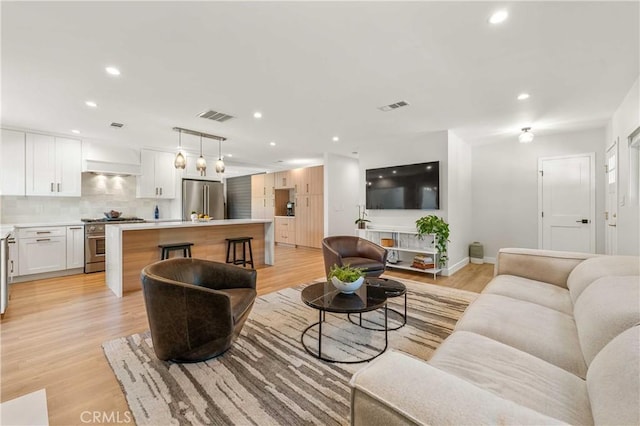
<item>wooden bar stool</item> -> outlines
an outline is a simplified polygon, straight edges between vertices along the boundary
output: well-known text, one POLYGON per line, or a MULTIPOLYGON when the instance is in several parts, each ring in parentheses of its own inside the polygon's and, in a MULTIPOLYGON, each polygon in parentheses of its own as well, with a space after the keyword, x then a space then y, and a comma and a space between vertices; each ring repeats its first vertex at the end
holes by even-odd
POLYGON ((227 238, 226 263, 231 263, 235 265, 241 264, 245 267, 248 262, 254 269, 254 265, 252 252, 251 241, 254 237, 238 237, 236 238, 227 238), (242 258, 238 260, 236 253, 236 246, 242 242, 242 258), (249 251, 249 259, 247 260, 246 254, 246 250, 247 244, 249 251), (232 249, 233 251, 233 259, 230 258, 232 249))
POLYGON ((172 243, 162 244, 158 246, 162 249, 161 260, 168 259, 171 251, 183 250, 183 257, 188 258, 192 258, 191 251, 191 247, 195 243, 187 242, 182 242, 180 243, 172 243))

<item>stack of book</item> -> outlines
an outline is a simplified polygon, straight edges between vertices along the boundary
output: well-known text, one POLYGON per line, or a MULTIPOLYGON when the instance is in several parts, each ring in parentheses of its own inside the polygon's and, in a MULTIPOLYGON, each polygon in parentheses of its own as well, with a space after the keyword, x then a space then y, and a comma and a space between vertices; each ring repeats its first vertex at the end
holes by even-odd
POLYGON ((433 258, 425 255, 420 255, 420 254, 415 256, 413 260, 412 267, 423 270, 430 269, 434 268, 435 266, 433 258))

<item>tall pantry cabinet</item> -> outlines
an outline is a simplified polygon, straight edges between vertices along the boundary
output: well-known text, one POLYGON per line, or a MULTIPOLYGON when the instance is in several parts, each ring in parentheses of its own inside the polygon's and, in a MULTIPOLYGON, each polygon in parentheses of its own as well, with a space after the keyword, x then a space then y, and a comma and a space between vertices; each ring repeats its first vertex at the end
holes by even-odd
POLYGON ((319 248, 321 248, 322 241, 324 234, 324 199, 323 166, 305 168, 292 170, 291 174, 295 192, 296 241, 296 245, 319 248))

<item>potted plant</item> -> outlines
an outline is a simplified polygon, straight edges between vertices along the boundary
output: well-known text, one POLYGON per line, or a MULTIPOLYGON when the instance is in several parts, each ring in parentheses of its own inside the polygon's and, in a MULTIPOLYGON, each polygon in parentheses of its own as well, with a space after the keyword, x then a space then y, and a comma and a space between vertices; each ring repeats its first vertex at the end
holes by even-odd
POLYGON ((197 222, 198 218, 198 215, 196 211, 192 211, 190 217, 192 222, 197 222))
POLYGON ((448 260, 447 251, 447 243, 449 242, 448 238, 450 233, 449 226, 443 219, 435 215, 430 215, 419 218, 416 222, 416 226, 419 238, 423 238, 426 234, 433 234, 436 236, 435 241, 435 246, 439 253, 439 266, 444 266, 448 260))
POLYGON ((341 266, 334 264, 330 269, 328 277, 336 288, 343 293, 350 294, 356 291, 361 286, 364 281, 364 276, 363 269, 354 267, 352 267, 348 264, 341 266))
POLYGON ((364 208, 364 206, 359 205, 358 208, 359 210, 358 217, 355 221, 355 223, 358 227, 358 229, 365 229, 366 227, 366 223, 371 221, 370 220, 364 218, 367 214, 364 208))

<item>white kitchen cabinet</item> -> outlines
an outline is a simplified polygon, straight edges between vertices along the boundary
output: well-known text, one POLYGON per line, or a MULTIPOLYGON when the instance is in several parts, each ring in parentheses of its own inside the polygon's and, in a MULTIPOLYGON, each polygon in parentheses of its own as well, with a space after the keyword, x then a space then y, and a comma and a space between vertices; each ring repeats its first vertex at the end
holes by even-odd
POLYGON ((171 199, 175 198, 176 172, 174 165, 174 154, 170 153, 143 149, 141 152, 141 176, 137 176, 137 198, 148 198, 171 199))
POLYGON ((17 131, 2 129, 0 145, 0 195, 6 195, 25 196, 25 133, 17 131))
POLYGON ((37 228, 22 228, 18 230, 18 253, 19 275, 28 275, 62 270, 66 269, 66 227, 39 227, 37 228))
POLYGON ((25 178, 26 188, 25 192, 27 196, 60 196, 77 197, 81 196, 81 171, 82 165, 81 144, 79 140, 63 138, 40 134, 26 133, 25 156, 25 178))
POLYGON ((66 269, 83 268, 85 261, 85 255, 84 251, 85 247, 84 230, 84 226, 67 226, 66 231, 66 269))

